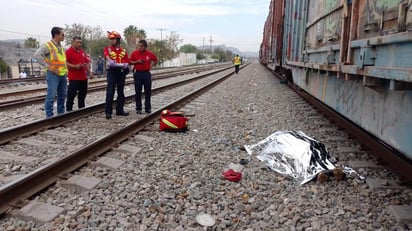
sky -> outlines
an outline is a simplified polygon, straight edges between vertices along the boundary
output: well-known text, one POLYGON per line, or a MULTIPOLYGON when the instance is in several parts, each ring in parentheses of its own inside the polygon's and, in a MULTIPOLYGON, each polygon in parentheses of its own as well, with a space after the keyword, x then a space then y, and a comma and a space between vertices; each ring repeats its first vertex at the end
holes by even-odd
POLYGON ((137 0, 18 0, 10 1, 0 0, 3 2, 0 17, 0 40, 11 39, 25 39, 30 36, 39 39, 42 44, 51 38, 50 30, 54 26, 64 27, 76 23, 93 27, 99 26, 104 31, 117 31, 123 35, 124 29, 130 25, 134 25, 139 29, 145 30, 149 39, 157 39, 164 38, 172 32, 178 33, 183 42, 178 45, 190 44, 197 46, 223 45, 237 48, 243 52, 258 52, 262 40, 263 28, 269 9, 270 0, 236 0, 149 0, 145 1, 137 0))

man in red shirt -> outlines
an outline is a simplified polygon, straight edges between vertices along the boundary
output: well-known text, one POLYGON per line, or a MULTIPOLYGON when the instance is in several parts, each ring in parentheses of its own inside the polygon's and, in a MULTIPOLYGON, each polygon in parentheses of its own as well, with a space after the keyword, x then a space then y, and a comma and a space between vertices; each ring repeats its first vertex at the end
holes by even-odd
POLYGON ((147 50, 147 44, 146 40, 139 40, 137 49, 131 54, 130 59, 130 64, 134 65, 134 81, 135 89, 136 113, 141 115, 142 105, 141 100, 142 90, 142 86, 144 87, 145 99, 145 113, 151 113, 151 87, 152 83, 151 78, 151 74, 150 69, 158 63, 158 59, 151 51, 147 50))
POLYGON ((73 110, 74 99, 78 93, 78 108, 85 108, 85 99, 87 94, 88 84, 87 73, 89 73, 92 79, 92 74, 89 70, 90 60, 89 58, 82 49, 82 39, 78 36, 74 36, 72 42, 72 44, 70 48, 66 50, 66 58, 68 69, 68 78, 69 82, 67 94, 66 111, 68 112, 73 110))
POLYGON ((125 97, 124 92, 125 78, 129 71, 129 60, 128 55, 126 50, 120 46, 120 42, 121 36, 117 31, 113 31, 108 33, 108 38, 111 42, 111 46, 105 47, 104 50, 104 56, 106 60, 107 64, 107 86, 105 108, 106 119, 112 119, 112 107, 114 94, 116 87, 117 89, 116 116, 127 116, 130 114, 124 111, 124 107, 125 97))

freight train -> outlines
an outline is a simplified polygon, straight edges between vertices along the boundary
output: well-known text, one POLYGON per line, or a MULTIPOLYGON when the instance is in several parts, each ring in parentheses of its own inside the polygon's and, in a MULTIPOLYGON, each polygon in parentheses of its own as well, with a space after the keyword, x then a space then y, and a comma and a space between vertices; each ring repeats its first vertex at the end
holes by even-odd
POLYGON ((400 152, 407 159, 412 161, 412 0, 271 0, 268 16, 264 25, 263 36, 259 54, 260 62, 272 70, 280 72, 296 85, 379 139, 400 152))

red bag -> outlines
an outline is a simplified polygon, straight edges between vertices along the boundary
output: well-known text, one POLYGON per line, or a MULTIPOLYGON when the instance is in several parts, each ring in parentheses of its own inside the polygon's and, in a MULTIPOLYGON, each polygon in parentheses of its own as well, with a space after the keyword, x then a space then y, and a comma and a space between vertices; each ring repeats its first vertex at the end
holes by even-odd
POLYGON ((189 119, 185 116, 183 112, 172 112, 168 110, 164 110, 161 112, 159 129, 162 131, 181 132, 186 132, 188 129, 188 121, 189 119))

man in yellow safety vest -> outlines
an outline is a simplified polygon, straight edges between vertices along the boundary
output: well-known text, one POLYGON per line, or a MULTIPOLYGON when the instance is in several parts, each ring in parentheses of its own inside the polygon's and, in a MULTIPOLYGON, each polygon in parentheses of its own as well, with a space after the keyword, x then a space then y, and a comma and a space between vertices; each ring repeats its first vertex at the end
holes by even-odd
POLYGON ((65 101, 67 93, 67 75, 68 71, 66 63, 66 58, 65 51, 61 43, 64 39, 64 33, 63 28, 59 27, 53 27, 51 31, 52 39, 44 44, 41 45, 34 55, 38 62, 47 69, 46 75, 47 89, 47 93, 45 101, 45 107, 46 117, 51 117, 54 115, 53 110, 54 99, 57 93, 57 113, 61 114, 65 113, 65 101))
POLYGON ((239 68, 241 64, 241 57, 240 59, 239 55, 236 54, 234 58, 232 60, 234 64, 235 68, 235 73, 238 74, 239 72, 239 68))

